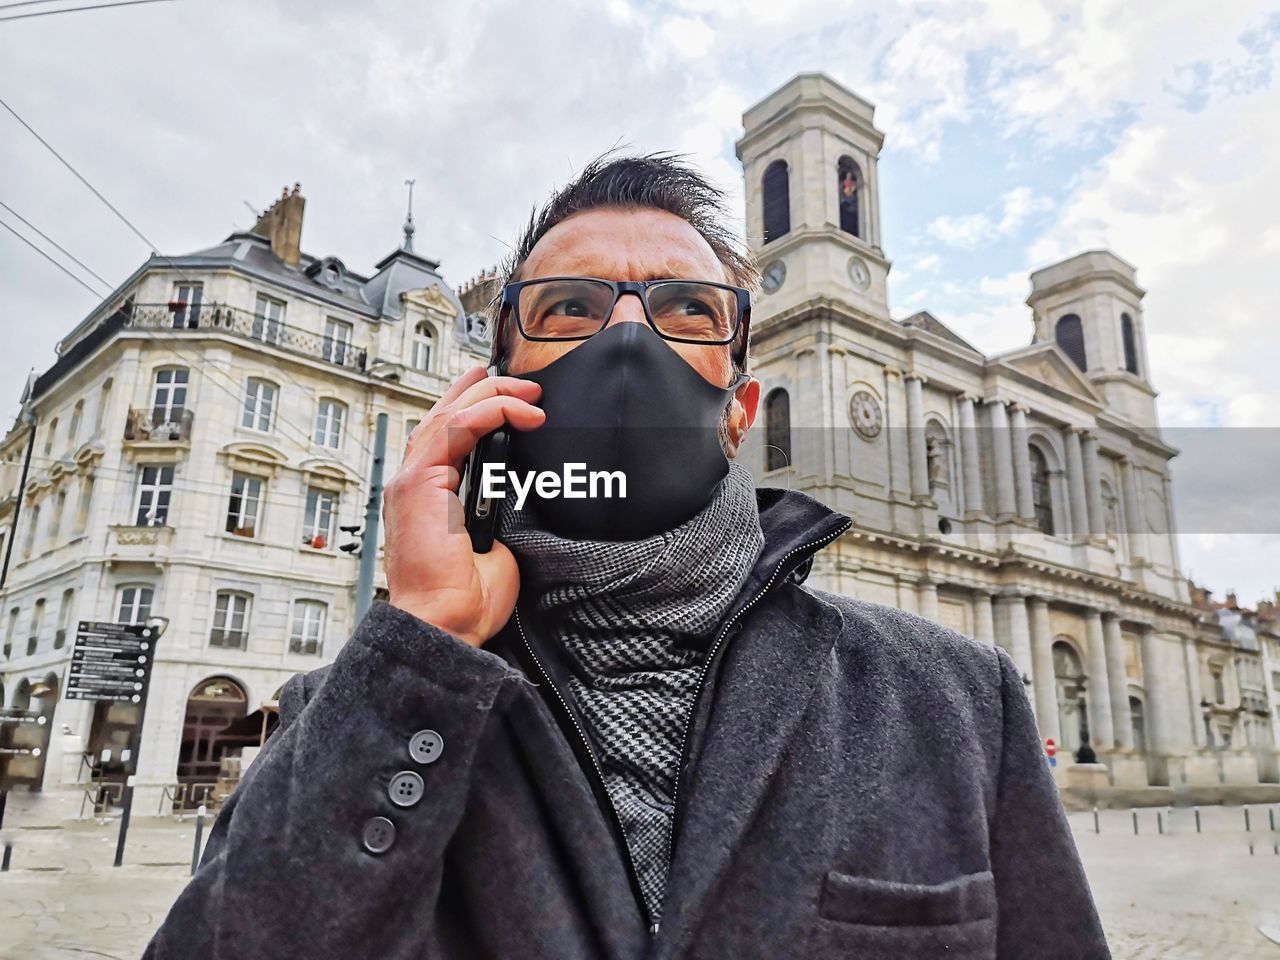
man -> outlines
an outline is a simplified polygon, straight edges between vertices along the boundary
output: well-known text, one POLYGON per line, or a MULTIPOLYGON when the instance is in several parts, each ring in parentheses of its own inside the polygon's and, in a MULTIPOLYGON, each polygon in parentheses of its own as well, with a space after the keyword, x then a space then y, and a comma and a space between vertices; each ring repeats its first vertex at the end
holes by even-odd
POLYGON ((736 958, 1108 958, 1110 953, 1040 745, 1022 678, 1008 655, 912 615, 805 586, 813 554, 849 529, 849 520, 799 492, 755 489, 735 456, 755 418, 760 386, 745 373, 754 268, 724 229, 720 193, 673 157, 657 155, 594 160, 533 219, 511 258, 495 328, 494 377, 477 368, 458 378, 416 430, 386 496, 388 603, 375 604, 331 666, 291 679, 281 694, 281 725, 220 814, 198 871, 149 945, 147 957, 736 958), (508 466, 533 468, 571 459, 627 474, 628 498, 560 498, 540 489, 522 511, 501 499, 496 543, 476 554, 464 527, 459 472, 477 441, 504 425, 514 431, 508 466))

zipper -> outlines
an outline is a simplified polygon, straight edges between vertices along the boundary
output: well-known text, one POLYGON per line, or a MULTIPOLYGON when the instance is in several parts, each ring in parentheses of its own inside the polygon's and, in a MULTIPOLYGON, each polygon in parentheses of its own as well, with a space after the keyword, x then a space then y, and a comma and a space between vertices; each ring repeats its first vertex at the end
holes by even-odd
POLYGON ((604 782, 603 774, 593 749, 575 714, 570 710, 568 704, 528 641, 517 607, 514 611, 517 628, 525 648, 549 687, 555 694, 563 711, 570 719, 592 764, 600 788, 599 793, 605 797, 611 822, 618 842, 625 856, 625 861, 635 898, 648 924, 648 931, 651 936, 657 935, 659 925, 650 912, 643 896, 637 868, 615 806, 604 782))
POLYGON ((781 558, 767 582, 746 604, 724 623, 716 639, 710 648, 704 661, 696 692, 685 719, 677 774, 672 796, 673 813, 672 822, 667 833, 666 856, 666 873, 669 878, 673 862, 676 821, 679 810, 678 798, 680 782, 686 761, 690 730, 715 654, 731 628, 749 609, 769 591, 788 560, 797 553, 807 550, 816 550, 840 536, 852 526, 852 519, 819 540, 792 549, 781 558))

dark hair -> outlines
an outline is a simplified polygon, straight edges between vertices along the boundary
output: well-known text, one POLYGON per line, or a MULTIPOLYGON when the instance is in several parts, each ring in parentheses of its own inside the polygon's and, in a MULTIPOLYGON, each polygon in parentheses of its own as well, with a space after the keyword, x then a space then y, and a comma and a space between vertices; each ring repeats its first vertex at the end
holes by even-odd
MULTIPOLYGON (((490 362, 495 365, 502 356, 506 332, 497 321, 503 287, 514 280, 536 244, 549 230, 574 214, 602 207, 650 208, 669 212, 685 220, 705 239, 725 269, 727 281, 757 294, 760 287, 760 274, 755 260, 727 225, 723 191, 682 160, 684 155, 664 151, 640 156, 614 156, 616 147, 590 160, 572 181, 552 194, 540 208, 535 207, 517 243, 498 268, 494 299, 490 305, 494 333, 490 362)), ((735 375, 746 368, 746 349, 741 350, 742 363, 732 360, 735 375)), ((731 346, 731 357, 738 356, 741 341, 731 346)), ((745 323, 740 337, 747 336, 745 323)))

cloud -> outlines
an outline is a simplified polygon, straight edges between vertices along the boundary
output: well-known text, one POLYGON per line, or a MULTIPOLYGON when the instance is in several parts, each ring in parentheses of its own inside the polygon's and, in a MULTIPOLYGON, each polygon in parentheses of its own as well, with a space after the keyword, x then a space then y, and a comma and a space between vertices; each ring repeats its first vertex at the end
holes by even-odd
POLYGON ((1038 195, 1027 186, 1019 186, 1008 191, 989 209, 981 212, 957 216, 944 215, 934 219, 925 229, 928 234, 944 245, 965 250, 974 250, 1018 233, 1033 216, 1052 209, 1053 203, 1049 198, 1038 195))

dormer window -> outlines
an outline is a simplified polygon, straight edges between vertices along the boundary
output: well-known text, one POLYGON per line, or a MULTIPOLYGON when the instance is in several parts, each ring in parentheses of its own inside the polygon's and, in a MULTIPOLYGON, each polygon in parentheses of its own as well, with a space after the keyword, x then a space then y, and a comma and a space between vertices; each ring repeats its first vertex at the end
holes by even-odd
POLYGON ((424 372, 429 371, 431 352, 434 339, 434 335, 431 327, 425 320, 417 324, 415 328, 412 355, 412 365, 416 370, 424 372))

